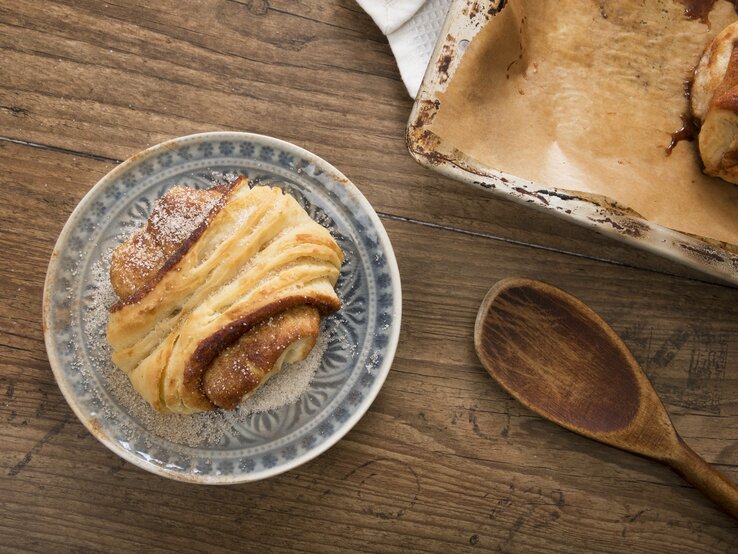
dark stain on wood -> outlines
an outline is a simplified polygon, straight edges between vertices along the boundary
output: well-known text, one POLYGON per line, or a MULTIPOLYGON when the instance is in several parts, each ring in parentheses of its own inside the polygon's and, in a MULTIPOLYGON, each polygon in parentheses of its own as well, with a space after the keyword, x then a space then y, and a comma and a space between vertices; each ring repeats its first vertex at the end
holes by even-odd
POLYGON ((18 106, 0 106, 0 109, 5 110, 14 116, 19 117, 31 115, 28 109, 18 106))
POLYGON ((34 455, 36 455, 42 448, 46 444, 54 437, 60 433, 67 422, 66 418, 65 420, 56 423, 39 441, 34 444, 32 448, 28 450, 20 461, 8 470, 7 475, 11 477, 16 477, 32 460, 34 455))
POLYGON ((415 506, 421 489, 420 480, 416 471, 409 463, 398 460, 386 458, 379 458, 362 464, 347 474, 343 481, 358 481, 357 497, 364 513, 382 520, 396 520, 400 519, 415 506), (392 480, 395 484, 393 489, 389 489, 388 485, 392 480))

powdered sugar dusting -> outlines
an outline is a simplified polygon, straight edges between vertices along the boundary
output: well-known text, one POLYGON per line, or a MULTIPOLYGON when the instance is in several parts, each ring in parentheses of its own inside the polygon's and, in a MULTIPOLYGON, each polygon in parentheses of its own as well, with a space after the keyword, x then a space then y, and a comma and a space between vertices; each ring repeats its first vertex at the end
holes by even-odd
MULTIPOLYGON (((91 276, 97 286, 90 288, 85 298, 86 311, 83 318, 84 330, 87 336, 93 337, 93 346, 98 347, 101 340, 107 345, 105 332, 110 308, 118 300, 112 288, 109 277, 109 263, 104 262, 111 259, 112 248, 105 253, 104 260, 97 260, 91 267, 91 276)), ((98 354, 98 348, 95 348, 95 353, 98 354)))
POLYGON ((207 177, 210 183, 216 186, 230 183, 242 175, 236 171, 232 170, 221 170, 209 169, 207 172, 207 177))
POLYGON ((380 366, 383 359, 382 352, 375 349, 369 356, 366 363, 366 369, 368 373, 372 374, 380 366))
POLYGON ((138 270, 143 270, 147 273, 159 268, 162 262, 159 250, 147 247, 145 243, 146 238, 143 231, 139 231, 132 236, 131 243, 131 248, 128 254, 124 259, 124 263, 129 264, 131 268, 138 270))
POLYGON ((194 204, 186 198, 171 205, 159 204, 158 208, 153 211, 149 219, 149 226, 150 232, 155 233, 159 241, 171 244, 177 244, 183 242, 200 226, 219 199, 215 195, 203 202, 194 204))

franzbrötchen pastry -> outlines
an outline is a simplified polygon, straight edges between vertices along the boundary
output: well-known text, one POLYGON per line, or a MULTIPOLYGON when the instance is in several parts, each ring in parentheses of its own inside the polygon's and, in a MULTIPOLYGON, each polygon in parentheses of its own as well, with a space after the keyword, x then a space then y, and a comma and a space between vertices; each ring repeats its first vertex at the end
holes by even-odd
POLYGON ((250 188, 247 179, 239 178, 234 182, 202 191, 175 186, 156 202, 145 227, 120 245, 113 253, 110 272, 111 283, 120 301, 111 308, 107 331, 113 362, 127 374, 136 391, 158 411, 187 414, 220 408, 233 409, 286 363, 301 360, 311 351, 319 333, 320 317, 339 309, 341 303, 334 290, 344 256, 329 231, 314 221, 292 196, 275 187, 257 186, 250 188))

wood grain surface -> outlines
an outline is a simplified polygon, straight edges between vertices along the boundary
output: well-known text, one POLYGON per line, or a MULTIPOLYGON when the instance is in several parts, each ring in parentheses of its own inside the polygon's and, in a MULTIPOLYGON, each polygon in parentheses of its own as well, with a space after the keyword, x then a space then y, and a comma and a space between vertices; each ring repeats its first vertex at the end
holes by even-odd
POLYGON ((706 282, 704 277, 551 216, 489 196, 418 167, 403 146, 404 127, 411 107, 386 40, 355 3, 282 0, 129 1, 67 0, 0 0, 0 445, 0 551, 275 551, 726 552, 738 550, 737 525, 666 468, 562 430, 519 405, 490 379, 474 353, 473 326, 479 304, 494 281, 511 275, 541 279, 571 292, 601 314, 624 339, 660 393, 679 433, 699 454, 738 481, 738 290, 706 282), (210 129, 260 132, 294 142, 329 160, 356 184, 380 213, 395 249, 403 282, 403 326, 396 359, 385 385, 369 412, 344 439, 314 461, 268 481, 228 487, 199 487, 162 479, 124 462, 97 442, 76 419, 54 382, 45 353, 40 318, 43 281, 52 247, 69 213, 92 185, 121 159, 165 139, 210 129))
POLYGON ((512 277, 499 280, 485 296, 478 312, 474 334, 475 349, 484 368, 512 397, 537 414, 571 431, 614 447, 656 460, 668 465, 735 519, 738 520, 738 486, 695 453, 676 432, 661 400, 637 361, 613 329, 594 311, 575 297, 558 288, 537 280, 512 277))

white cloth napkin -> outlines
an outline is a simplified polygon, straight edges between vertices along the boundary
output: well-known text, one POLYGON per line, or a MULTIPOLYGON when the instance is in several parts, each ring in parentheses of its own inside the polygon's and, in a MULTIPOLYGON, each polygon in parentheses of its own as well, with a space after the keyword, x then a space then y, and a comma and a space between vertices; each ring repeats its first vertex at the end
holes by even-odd
POLYGON ((358 4, 370 15, 388 39, 399 68, 402 79, 410 95, 414 98, 418 91, 431 55, 450 4, 452 0, 357 0, 358 4))

